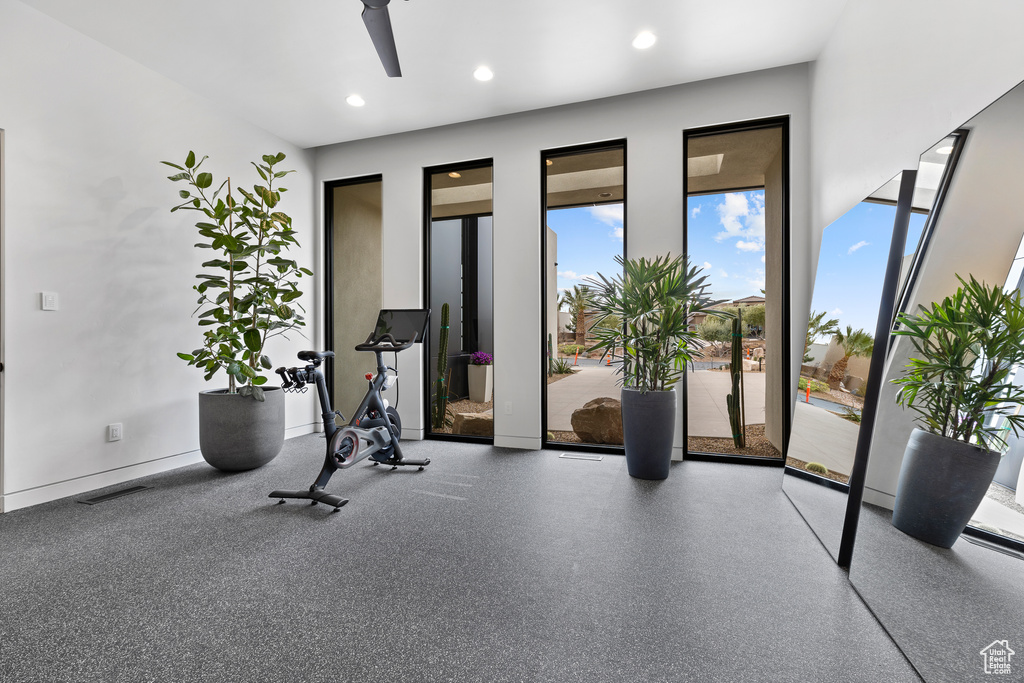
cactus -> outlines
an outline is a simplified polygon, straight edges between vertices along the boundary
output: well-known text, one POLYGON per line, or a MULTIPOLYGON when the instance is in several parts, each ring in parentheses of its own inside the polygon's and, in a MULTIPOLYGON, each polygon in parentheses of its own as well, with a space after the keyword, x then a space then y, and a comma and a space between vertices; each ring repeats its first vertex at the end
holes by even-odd
POLYGON ((547 340, 547 357, 548 363, 547 376, 551 377, 553 373, 553 363, 554 361, 552 345, 552 336, 549 332, 547 340))
POLYGON ((809 462, 805 467, 806 471, 813 472, 823 475, 829 475, 829 470, 823 464, 815 462, 809 462))
POLYGON ((743 400, 742 381, 743 377, 742 342, 742 309, 737 309, 733 323, 730 370, 732 382, 732 391, 726 398, 729 420, 732 431, 735 447, 740 448, 745 447, 745 423, 743 415, 743 400))
POLYGON ((441 311, 440 333, 437 364, 437 378, 435 382, 434 396, 431 414, 431 425, 433 429, 444 429, 447 413, 448 391, 446 385, 447 363, 447 354, 449 335, 449 303, 443 303, 441 311))

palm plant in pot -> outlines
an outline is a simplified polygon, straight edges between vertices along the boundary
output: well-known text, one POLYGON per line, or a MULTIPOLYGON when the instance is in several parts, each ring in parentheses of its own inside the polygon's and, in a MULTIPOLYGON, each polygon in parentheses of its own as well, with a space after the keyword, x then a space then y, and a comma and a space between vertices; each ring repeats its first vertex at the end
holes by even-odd
POLYGON ((1024 304, 1019 291, 1005 292, 998 286, 988 286, 971 276, 969 281, 957 276, 961 285, 954 294, 914 315, 901 314, 893 334, 910 339, 916 357, 910 358, 903 376, 892 381, 899 386, 897 403, 916 412, 918 426, 911 435, 901 467, 892 522, 899 530, 939 547, 950 548, 977 509, 993 479, 1008 430, 1016 433, 1024 424, 1024 415, 1015 414, 1024 400, 1024 390, 1013 382, 1015 370, 1024 360, 1024 304))
POLYGON ((251 190, 232 185, 229 177, 214 190, 213 174, 198 170, 207 157, 198 160, 191 150, 182 164, 161 162, 179 171, 168 179, 188 185, 178 193, 182 201, 170 211, 191 210, 201 214, 196 225, 201 241, 194 246, 212 251, 196 283, 199 325, 204 330, 201 348, 177 355, 190 365, 199 368, 208 382, 223 369, 227 377, 228 387, 199 393, 200 449, 205 459, 216 468, 231 471, 252 469, 272 460, 283 447, 285 422, 284 394, 279 387, 265 387, 272 364, 264 350, 269 339, 303 327, 297 279, 313 273, 282 254, 298 244, 289 216, 277 208, 284 188, 275 186, 278 180, 293 171, 276 169, 285 158, 283 153, 262 156, 262 163, 252 163, 265 184, 255 184, 251 190))
POLYGON ((593 322, 590 332, 597 341, 590 350, 602 349, 606 355, 621 349, 621 356, 614 361, 621 376, 621 403, 624 441, 628 472, 631 476, 647 479, 665 479, 669 474, 676 413, 676 395, 673 387, 692 362, 692 345, 698 335, 688 324, 692 315, 700 313, 716 316, 728 315, 709 307, 722 302, 711 300, 706 291, 710 286, 700 268, 691 266, 686 258, 667 255, 649 259, 643 258, 627 260, 617 255, 616 260, 623 272, 610 279, 601 274, 589 279, 593 322), (621 321, 621 325, 607 326, 600 323, 614 317, 621 321))

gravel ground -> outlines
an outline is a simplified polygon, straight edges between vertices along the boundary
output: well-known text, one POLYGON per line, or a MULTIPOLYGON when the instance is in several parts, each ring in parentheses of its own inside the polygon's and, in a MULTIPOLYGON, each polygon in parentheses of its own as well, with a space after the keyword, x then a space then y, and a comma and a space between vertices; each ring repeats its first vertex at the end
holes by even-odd
POLYGON ((772 458, 781 458, 781 454, 768 440, 765 436, 765 424, 747 424, 746 429, 746 446, 742 448, 736 448, 732 438, 689 437, 687 443, 687 449, 692 452, 698 452, 720 454, 732 454, 772 458))

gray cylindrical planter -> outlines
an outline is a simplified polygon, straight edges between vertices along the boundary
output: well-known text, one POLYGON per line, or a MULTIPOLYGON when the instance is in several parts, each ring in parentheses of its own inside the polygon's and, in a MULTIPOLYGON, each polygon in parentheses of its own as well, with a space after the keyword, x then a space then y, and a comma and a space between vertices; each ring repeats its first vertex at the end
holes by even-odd
POLYGON ((969 444, 915 429, 908 442, 900 472, 892 521, 893 526, 918 539, 943 548, 950 548, 965 528, 987 492, 1000 461, 1000 455, 969 444))
POLYGON ((199 421, 200 449, 205 460, 215 468, 225 471, 241 471, 255 469, 273 460, 283 448, 285 427, 285 407, 284 392, 278 387, 264 387, 265 398, 263 402, 236 394, 228 394, 226 389, 204 391, 199 393, 199 421))
POLYGON ((666 479, 669 473, 671 461, 675 422, 676 396, 675 390, 643 392, 625 387, 621 391, 621 403, 624 443, 628 474, 634 477, 644 479, 666 479))

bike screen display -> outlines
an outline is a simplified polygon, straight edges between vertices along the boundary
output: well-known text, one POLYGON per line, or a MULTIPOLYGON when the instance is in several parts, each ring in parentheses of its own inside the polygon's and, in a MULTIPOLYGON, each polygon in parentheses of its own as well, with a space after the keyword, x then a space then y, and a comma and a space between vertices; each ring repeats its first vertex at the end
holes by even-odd
POLYGON ((374 340, 384 334, 390 334, 398 343, 405 343, 412 339, 415 333, 417 342, 422 342, 426 333, 429 316, 429 309, 382 309, 379 313, 373 336, 374 340))

